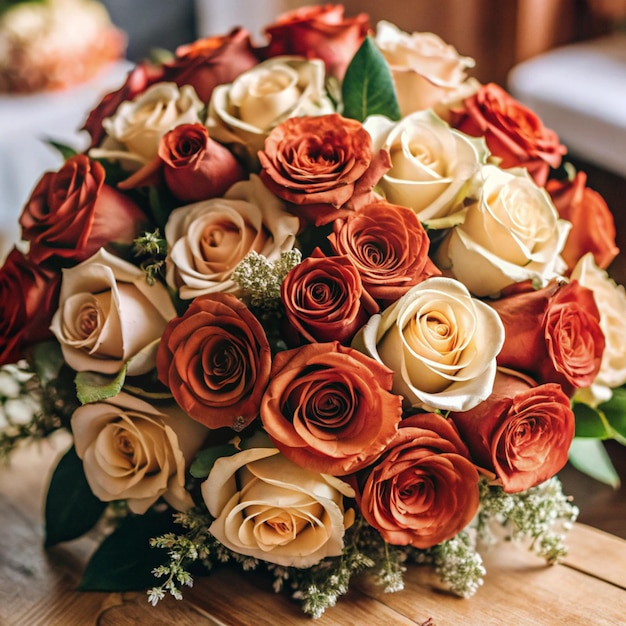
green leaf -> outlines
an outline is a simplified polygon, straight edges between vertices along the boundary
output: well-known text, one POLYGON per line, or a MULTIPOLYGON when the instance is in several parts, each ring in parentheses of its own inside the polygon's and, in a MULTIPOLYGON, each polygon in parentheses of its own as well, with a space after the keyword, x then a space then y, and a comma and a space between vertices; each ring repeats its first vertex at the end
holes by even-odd
POLYGON ((622 388, 617 388, 613 390, 613 394, 610 400, 601 404, 598 408, 604 415, 608 424, 612 430, 612 436, 621 443, 626 445, 626 389, 622 388))
POLYGON ((342 86, 343 109, 342 114, 346 117, 362 121, 370 115, 378 114, 383 115, 394 121, 400 120, 401 116, 393 80, 388 64, 374 42, 371 36, 367 36, 356 53, 346 71, 342 86))
POLYGON ((239 451, 233 444, 225 444, 223 445, 211 447, 200 451, 194 460, 190 468, 190 474, 195 478, 206 478, 209 474, 216 460, 221 457, 231 456, 239 451))
POLYGON ((130 515, 124 518, 116 530, 103 541, 88 563, 79 586, 80 590, 95 591, 122 591, 147 589, 155 584, 155 578, 151 570, 169 561, 168 552, 163 550, 151 549, 149 541, 153 538, 175 530, 175 526, 171 510, 156 512, 150 510, 143 515, 130 515))
POLYGON ((616 489, 620 487, 620 479, 602 442, 596 439, 579 438, 575 438, 572 443, 569 452, 569 461, 579 471, 591 477, 616 489))
POLYGON ((79 153, 77 150, 65 144, 63 144, 51 139, 47 139, 46 143, 58 151, 61 155, 64 160, 66 160, 75 155, 79 153))
POLYGON ((573 405, 576 425, 575 436, 578 438, 607 439, 612 438, 612 433, 603 414, 587 404, 576 402, 573 405))
POLYGON ((57 340, 52 340, 39 343, 32 347, 32 356, 33 368, 42 384, 45 385, 49 382, 57 377, 64 363, 64 360, 60 345, 57 340))
POLYGON ((126 376, 127 365, 125 365, 115 377, 109 377, 93 372, 78 372, 75 378, 75 383, 77 392, 77 396, 81 403, 85 404, 102 401, 115 396, 122 390, 126 376))
POLYGON ((61 459, 53 473, 47 494, 45 506, 45 517, 46 527, 45 546, 49 547, 61 542, 68 541, 81 536, 90 530, 99 520, 107 505, 96 497, 91 490, 85 476, 82 462, 77 455, 73 446, 61 459))

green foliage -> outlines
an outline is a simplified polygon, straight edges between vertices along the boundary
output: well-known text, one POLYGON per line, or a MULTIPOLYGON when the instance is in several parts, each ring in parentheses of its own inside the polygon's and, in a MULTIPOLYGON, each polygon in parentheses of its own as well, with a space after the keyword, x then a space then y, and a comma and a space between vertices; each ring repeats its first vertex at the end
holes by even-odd
POLYGON ((370 115, 378 114, 387 116, 391 120, 398 121, 401 117, 393 79, 388 65, 370 35, 364 40, 347 69, 342 86, 343 116, 361 121, 370 115))
POLYGON ((206 478, 209 474, 214 464, 219 458, 231 456, 238 452, 237 448, 232 443, 219 446, 213 446, 200 451, 194 460, 190 468, 190 472, 193 477, 201 479, 206 478))
POLYGON ((124 365, 118 374, 112 378, 104 375, 92 372, 79 372, 76 374, 75 381, 77 396, 81 403, 84 404, 103 401, 116 395, 122 390, 126 376, 127 367, 124 365))
POLYGON ((620 487, 620 478, 601 440, 589 438, 575 438, 570 446, 569 455, 569 462, 579 471, 595 479, 616 489, 620 487))

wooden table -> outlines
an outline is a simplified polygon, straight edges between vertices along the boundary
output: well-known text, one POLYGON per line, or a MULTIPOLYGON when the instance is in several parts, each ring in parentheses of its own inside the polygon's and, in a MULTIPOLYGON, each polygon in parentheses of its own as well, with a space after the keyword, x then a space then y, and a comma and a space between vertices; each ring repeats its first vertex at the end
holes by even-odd
POLYGON ((45 551, 42 547, 42 504, 49 471, 68 441, 60 438, 41 446, 31 446, 18 452, 7 467, 0 467, 0 626, 65 626, 188 625, 246 626, 315 624, 321 626, 333 625, 400 626, 420 624, 429 626, 480 625, 532 626, 558 624, 594 626, 626 624, 626 541, 584 525, 576 525, 569 535, 570 554, 564 564, 550 567, 519 544, 501 544, 484 556, 488 573, 484 585, 470 601, 454 597, 437 588, 436 579, 430 569, 411 566, 405 577, 406 590, 387 595, 366 579, 360 580, 337 605, 315 621, 304 616, 297 604, 284 595, 275 595, 267 590, 267 581, 230 571, 199 579, 180 602, 167 598, 155 609, 150 606, 144 593, 74 592, 84 564, 95 546, 94 539, 85 538, 45 551))

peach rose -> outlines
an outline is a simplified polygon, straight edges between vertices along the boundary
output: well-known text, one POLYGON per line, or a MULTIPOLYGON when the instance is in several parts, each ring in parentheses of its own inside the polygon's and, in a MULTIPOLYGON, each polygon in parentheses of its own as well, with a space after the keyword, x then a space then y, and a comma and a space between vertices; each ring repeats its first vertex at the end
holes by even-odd
POLYGON ((395 433, 401 417, 401 398, 391 393, 392 373, 384 366, 357 351, 335 342, 308 344, 299 348, 280 352, 275 355, 268 387, 263 397, 260 414, 263 425, 276 447, 291 461, 312 471, 339 476, 356 471, 368 465, 381 454, 395 433))
POLYGON ((293 248, 299 227, 299 219, 287 212, 282 202, 268 191, 256 175, 251 175, 249 180, 241 181, 232 186, 223 197, 210 199, 181 207, 171 212, 165 227, 165 234, 169 249, 166 274, 168 284, 185 300, 209 293, 237 291, 238 287, 232 277, 233 271, 249 252, 254 251, 271 261, 277 260, 281 254, 293 248))
POLYGON ((477 137, 485 137, 489 149, 493 155, 502 159, 499 164, 501 168, 525 167, 540 187, 545 185, 551 168, 558 168, 567 150, 554 131, 546 127, 536 114, 509 95, 504 89, 493 83, 480 86, 476 93, 463 101, 463 106, 454 112, 453 126, 466 134, 477 137))
POLYGON ((258 154, 262 169, 261 176, 264 183, 274 194, 293 205, 293 211, 305 220, 318 226, 325 224, 342 215, 341 210, 348 211, 355 210, 378 198, 372 192, 373 187, 390 165, 387 152, 380 150, 377 154, 373 154, 371 137, 360 122, 334 114, 321 116, 290 118, 273 129, 266 140, 265 149, 258 154))
POLYGON ((470 411, 460 413, 452 412, 449 416, 469 449, 472 460, 482 468, 493 472, 506 493, 514 493, 526 490, 547 480, 559 472, 567 464, 569 447, 574 436, 575 421, 569 398, 557 383, 549 383, 533 386, 526 380, 514 375, 498 372, 493 393, 488 399, 470 411))
POLYGON ((561 218, 567 220, 573 225, 561 254, 570 272, 582 256, 589 252, 593 253, 596 264, 603 269, 607 268, 619 253, 615 240, 616 236, 615 220, 602 195, 586 186, 587 175, 579 171, 572 181, 549 180, 545 186, 561 218))
POLYGON ((172 320, 164 332, 157 355, 157 368, 159 380, 168 387, 177 403, 193 418, 212 429, 229 427, 239 431, 258 416, 262 396, 268 383, 271 364, 270 348, 263 328, 260 323, 241 301, 231 294, 213 294, 195 298, 183 315, 172 320))
POLYGON ((344 16, 344 6, 327 4, 318 6, 306 6, 281 14, 275 23, 266 27, 264 31, 269 38, 269 44, 263 52, 266 57, 273 57, 281 55, 295 55, 307 58, 319 58, 325 63, 328 74, 341 80, 350 62, 362 43, 369 30, 369 17, 365 12, 349 18, 344 16))
POLYGON ((468 78, 466 70, 475 66, 474 59, 459 55, 456 49, 432 33, 415 32, 410 34, 402 31, 396 26, 384 20, 378 22, 374 41, 389 65, 396 90, 401 113, 403 117, 417 111, 435 108, 439 105, 456 100, 463 96, 468 96, 478 88, 479 84, 475 79, 468 78))
POLYGON ((71 418, 71 427, 77 454, 82 460, 86 478, 93 493, 102 501, 126 500, 130 511, 136 514, 143 514, 161 497, 176 510, 185 511, 193 506, 193 500, 185 488, 186 470, 200 448, 209 431, 187 416, 176 405, 157 408, 124 392, 104 402, 89 403, 76 409, 71 418))
POLYGON ((328 238, 335 254, 347 256, 359 272, 364 289, 375 299, 384 306, 388 305, 399 298, 410 288, 427 278, 441 273, 428 257, 430 241, 426 232, 416 215, 411 209, 382 201, 370 204, 344 218, 335 219, 332 232, 328 238))
POLYGON ((30 255, 35 263, 55 262, 62 264, 82 262, 96 253, 99 249, 116 243, 129 244, 137 237, 148 218, 133 200, 105 183, 105 171, 101 164, 80 154, 69 158, 57 172, 48 172, 40 179, 23 208, 20 218, 23 239, 30 242, 30 255))
POLYGON ((91 371, 111 375, 116 374, 127 364, 127 374, 132 376, 146 373, 154 367, 157 346, 168 321, 175 317, 176 313, 165 286, 158 282, 149 284, 143 271, 136 266, 101 249, 98 253, 76 266, 64 270, 59 299, 59 307, 51 321, 51 329, 59 342, 66 362, 75 371, 91 371))
POLYGON ((345 509, 344 498, 354 496, 352 488, 341 480, 300 467, 289 461, 274 448, 250 448, 228 457, 222 457, 217 460, 202 487, 202 495, 209 511, 215 519, 208 531, 223 545, 236 553, 287 567, 308 568, 325 558, 342 555, 344 533, 353 521, 355 511, 345 509))
POLYGON ((427 549, 455 536, 468 525, 476 513, 479 505, 478 471, 468 457, 468 451, 453 424, 441 415, 430 413, 422 413, 405 417, 401 422, 398 430, 381 457, 361 474, 357 474, 351 482, 355 485, 357 504, 365 520, 380 533, 384 540, 393 545, 410 545, 419 549, 427 549))

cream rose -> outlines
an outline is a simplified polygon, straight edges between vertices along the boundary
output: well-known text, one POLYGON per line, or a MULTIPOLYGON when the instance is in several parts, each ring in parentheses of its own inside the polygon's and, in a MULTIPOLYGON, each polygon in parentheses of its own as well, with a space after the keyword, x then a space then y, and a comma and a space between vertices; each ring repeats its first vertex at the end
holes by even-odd
POLYGON ((560 218, 547 192, 536 185, 524 168, 504 170, 488 164, 482 168, 483 183, 479 199, 468 207, 464 222, 450 231, 435 254, 435 261, 440 269, 448 271, 467 286, 474 295, 496 297, 506 286, 532 279, 541 286, 562 273, 566 267, 560 255, 572 224, 560 218))
POLYGON ((154 368, 157 348, 168 321, 177 315, 165 286, 157 282, 149 284, 143 271, 137 267, 101 249, 98 253, 76 266, 64 270, 59 299, 59 307, 52 318, 51 329, 61 346, 64 358, 68 365, 76 371, 91 371, 110 375, 118 373, 127 362, 127 375, 137 375, 145 373, 154 368))
POLYGON ((403 396, 406 406, 420 407, 431 411, 436 409, 462 411, 471 409, 491 394, 496 372, 496 357, 504 343, 504 328, 498 314, 482 301, 475 299, 461 283, 451 278, 432 277, 415 286, 381 314, 374 315, 355 337, 352 346, 377 360, 394 371, 393 392, 403 396))
POLYGON ((463 207, 463 200, 473 192, 474 178, 487 158, 488 152, 484 141, 474 139, 451 128, 431 111, 424 111, 411 114, 396 123, 383 116, 371 116, 364 121, 364 128, 372 135, 374 152, 384 148, 390 154, 392 166, 378 183, 377 188, 391 203, 412 208, 420 220, 431 228, 446 227, 454 223, 454 212, 458 213, 463 207))
POLYGON ((626 353, 624 349, 624 338, 626 334, 626 319, 624 315, 626 308, 626 291, 623 285, 618 285, 610 277, 607 272, 597 266, 592 253, 587 253, 577 263, 571 275, 571 280, 576 280, 583 286, 592 291, 600 316, 600 327, 605 337, 605 346, 599 372, 591 387, 578 392, 579 397, 593 406, 610 399, 612 393, 611 389, 626 384, 626 353))
POLYGON ((179 125, 197 123, 201 121, 199 115, 204 105, 191 85, 184 85, 179 88, 175 83, 161 82, 151 86, 134 99, 120 104, 113 116, 104 119, 102 125, 107 135, 100 147, 91 149, 88 154, 93 158, 104 158, 119 161, 128 170, 135 170, 153 160, 157 155, 161 138, 169 131, 179 125))
POLYGON ((82 460, 86 477, 93 494, 103 501, 127 500, 128 507, 133 513, 142 514, 161 497, 176 510, 184 511, 193 506, 192 498, 185 488, 186 468, 195 456, 209 431, 197 422, 188 417, 177 405, 157 409, 144 401, 123 392, 106 401, 83 405, 74 412, 71 419, 71 426, 77 454, 82 460))
POLYGON ((289 461, 275 448, 253 448, 217 460, 202 487, 202 495, 210 513, 216 519, 208 529, 223 545, 239 554, 250 556, 279 565, 303 568, 310 567, 326 557, 342 554, 344 531, 353 522, 354 510, 344 510, 343 496, 354 497, 354 490, 347 484, 336 478, 307 470, 289 461))
POLYGON ((165 233, 169 251, 166 274, 168 284, 179 293, 181 299, 190 299, 200 295, 218 292, 235 292, 238 286, 231 278, 233 271, 249 252, 254 251, 271 261, 279 259, 281 253, 292 249, 299 226, 299 219, 286 211, 284 203, 268 190, 256 175, 251 175, 249 180, 239 182, 232 186, 223 198, 215 198, 178 208, 171 213, 165 228, 165 233))
POLYGON ((405 116, 415 111, 427 109, 468 96, 478 88, 479 83, 474 79, 468 78, 466 70, 475 66, 474 58, 460 56, 454 47, 446 43, 434 33, 406 33, 387 21, 378 21, 375 42, 390 67, 398 98, 401 114, 405 116))
POLYGON ((272 58, 243 73, 233 83, 216 87, 211 98, 207 123, 212 137, 221 143, 244 147, 248 157, 254 162, 258 151, 263 149, 265 138, 274 127, 289 117, 322 115, 334 112, 334 106, 324 91, 325 71, 324 63, 318 59, 306 60, 301 57, 281 56, 272 58))

